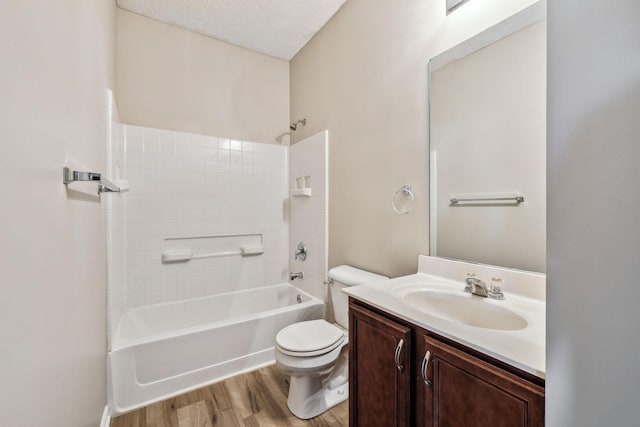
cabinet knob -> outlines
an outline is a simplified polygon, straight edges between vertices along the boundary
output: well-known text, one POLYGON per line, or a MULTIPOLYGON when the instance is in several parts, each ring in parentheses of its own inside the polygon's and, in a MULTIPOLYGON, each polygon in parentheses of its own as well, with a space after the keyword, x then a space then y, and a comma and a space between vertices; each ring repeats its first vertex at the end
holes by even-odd
POLYGON ((397 345, 395 352, 395 361, 396 367, 400 373, 404 371, 404 365, 400 363, 400 358, 401 354, 404 344, 404 340, 402 339, 401 338, 397 345))
POLYGON ((424 383, 430 388, 432 388, 433 384, 432 383, 428 378, 428 376, 427 371, 431 356, 431 352, 427 351, 423 359, 422 364, 421 370, 424 383))

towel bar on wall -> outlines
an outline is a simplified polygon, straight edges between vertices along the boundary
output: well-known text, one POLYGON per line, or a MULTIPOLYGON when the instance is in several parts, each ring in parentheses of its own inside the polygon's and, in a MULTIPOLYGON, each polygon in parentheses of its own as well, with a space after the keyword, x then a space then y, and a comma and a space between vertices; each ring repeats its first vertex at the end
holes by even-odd
POLYGON ((524 196, 518 195, 519 196, 501 197, 484 197, 470 198, 472 197, 464 198, 458 198, 454 197, 450 198, 450 204, 454 205, 467 202, 514 202, 518 204, 524 202, 524 196))

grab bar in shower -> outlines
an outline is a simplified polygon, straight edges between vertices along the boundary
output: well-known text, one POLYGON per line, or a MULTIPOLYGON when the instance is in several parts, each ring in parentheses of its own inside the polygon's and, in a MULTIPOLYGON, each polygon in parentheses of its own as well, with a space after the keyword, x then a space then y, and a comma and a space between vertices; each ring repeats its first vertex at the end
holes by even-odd
POLYGON ((207 253, 196 254, 191 250, 187 249, 179 250, 166 250, 162 252, 161 257, 162 264, 163 263, 186 262, 195 259, 200 259, 220 257, 239 255, 244 257, 249 256, 260 255, 264 253, 264 249, 262 245, 246 245, 241 247, 241 249, 236 251, 211 252, 207 253))
POLYGON ((262 255, 264 252, 264 242, 262 233, 238 233, 234 234, 193 236, 185 237, 175 237, 165 238, 165 242, 173 242, 168 246, 166 246, 161 254, 161 259, 162 263, 187 262, 194 259, 210 258, 232 256, 240 256, 244 257, 262 255), (227 241, 224 243, 212 244, 207 244, 202 241, 210 239, 227 241), (240 237, 240 241, 236 240, 240 237))
POLYGON ((105 178, 102 177, 102 174, 93 172, 84 172, 73 170, 65 166, 63 169, 63 184, 67 185, 74 182, 93 181, 98 182, 98 194, 105 192, 118 192, 125 191, 115 184, 105 178))

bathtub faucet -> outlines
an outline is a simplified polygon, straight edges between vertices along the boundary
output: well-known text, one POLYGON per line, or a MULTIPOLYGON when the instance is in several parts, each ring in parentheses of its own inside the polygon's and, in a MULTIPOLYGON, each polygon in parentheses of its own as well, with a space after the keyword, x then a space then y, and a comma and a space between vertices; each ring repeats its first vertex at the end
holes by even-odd
POLYGON ((293 273, 294 272, 290 273, 290 280, 292 281, 296 279, 303 279, 304 275, 303 272, 299 272, 293 273))

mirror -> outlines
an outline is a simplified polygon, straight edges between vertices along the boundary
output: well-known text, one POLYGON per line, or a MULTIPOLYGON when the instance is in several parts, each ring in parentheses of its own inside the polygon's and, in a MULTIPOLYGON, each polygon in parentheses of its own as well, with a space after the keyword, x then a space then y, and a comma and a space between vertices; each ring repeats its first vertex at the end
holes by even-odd
POLYGON ((539 2, 467 41, 433 58, 429 64, 430 182, 430 255, 537 272, 545 272, 546 214, 546 28, 544 4, 539 2))

